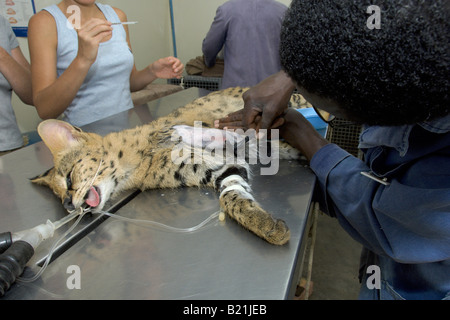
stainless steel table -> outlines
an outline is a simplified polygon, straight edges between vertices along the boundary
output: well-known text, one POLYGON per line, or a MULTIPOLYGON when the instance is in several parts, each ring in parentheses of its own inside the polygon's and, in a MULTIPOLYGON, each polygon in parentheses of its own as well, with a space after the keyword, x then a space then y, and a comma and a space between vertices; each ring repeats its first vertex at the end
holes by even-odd
MULTIPOLYGON (((216 219, 199 231, 184 234, 93 215, 85 216, 80 224, 66 241, 56 251, 56 257, 39 279, 32 283, 16 283, 2 299, 288 299, 293 297, 301 268, 308 225, 308 215, 315 182, 315 177, 308 167, 294 161, 281 161, 279 173, 274 176, 255 175, 252 182, 255 197, 265 209, 286 221, 291 230, 291 240, 287 245, 279 247, 271 245, 245 230, 229 218, 222 222, 216 219)), ((58 220, 66 214, 60 202, 49 189, 31 184, 28 179, 43 172, 52 166, 51 154, 42 142, 31 146, 0 158, 0 222, 0 232, 24 230, 45 222, 58 220)), ((179 228, 187 228, 199 224, 219 209, 218 196, 212 189, 185 188, 172 190, 153 190, 142 192, 127 192, 107 205, 106 209, 122 216, 155 221, 179 228)), ((83 128, 102 134, 136 126, 164 115, 206 93, 203 89, 191 88, 103 120, 83 128)), ((25 276, 32 274, 43 260, 58 235, 40 246, 25 272, 25 276)), ((259 172, 258 165, 253 165, 255 174, 259 172)))

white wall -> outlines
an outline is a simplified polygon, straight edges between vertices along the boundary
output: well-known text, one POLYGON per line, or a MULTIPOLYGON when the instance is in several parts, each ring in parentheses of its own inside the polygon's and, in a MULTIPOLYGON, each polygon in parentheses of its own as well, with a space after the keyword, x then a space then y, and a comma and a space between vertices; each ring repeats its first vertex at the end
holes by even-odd
MULTIPOLYGON (((100 0, 99 2, 120 8, 126 13, 129 21, 138 21, 138 24, 129 26, 132 47, 137 68, 141 69, 156 60, 162 57, 173 55, 172 35, 171 26, 169 0, 100 0)), ((201 54, 201 44, 214 18, 217 7, 227 0, 173 0, 176 39, 178 58, 184 63, 201 54)), ((14 95, 13 104, 19 125, 23 132, 35 130, 40 120, 34 107, 25 105, 14 95)), ((35 0, 37 12, 49 5, 59 3, 61 0, 35 0)), ((25 56, 29 59, 27 38, 19 38, 19 43, 25 56)), ((289 6, 291 0, 277 0, 289 6)))

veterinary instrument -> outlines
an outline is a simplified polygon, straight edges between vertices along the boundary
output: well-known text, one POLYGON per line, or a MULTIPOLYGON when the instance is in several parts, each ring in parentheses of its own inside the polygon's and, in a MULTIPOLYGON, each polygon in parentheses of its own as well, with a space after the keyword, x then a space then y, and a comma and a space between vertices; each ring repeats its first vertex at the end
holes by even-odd
POLYGON ((136 21, 132 21, 130 22, 122 22, 112 23, 112 25, 121 25, 119 24, 124 25, 131 25, 139 23, 136 21))
MULTIPOLYGON (((78 217, 77 222, 69 228, 61 238, 62 239, 74 229, 86 211, 86 209, 80 208, 80 210, 70 212, 70 214, 55 222, 48 221, 44 224, 39 225, 33 228, 15 233, 8 232, 0 234, 0 298, 4 294, 22 273, 26 264, 32 258, 37 247, 45 240, 53 237, 55 231, 72 220, 78 217)), ((51 252, 44 265, 38 273, 32 278, 28 280, 31 282, 38 278, 45 269, 51 258, 51 252)), ((56 241, 51 251, 52 252, 60 241, 56 241)))

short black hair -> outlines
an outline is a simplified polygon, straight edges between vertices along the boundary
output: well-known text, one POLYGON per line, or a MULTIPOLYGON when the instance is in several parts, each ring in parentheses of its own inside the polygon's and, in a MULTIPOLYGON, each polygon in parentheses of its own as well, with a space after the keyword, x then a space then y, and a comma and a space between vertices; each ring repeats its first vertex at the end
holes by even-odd
POLYGON ((444 0, 293 0, 286 14, 281 33, 280 56, 283 69, 300 86, 308 91, 333 100, 350 113, 355 114, 366 124, 393 125, 410 124, 433 119, 449 114, 449 87, 450 71, 449 66, 450 18, 449 14, 450 1, 444 0), (369 28, 367 23, 373 12, 367 12, 370 5, 377 5, 380 9, 380 28, 369 28))

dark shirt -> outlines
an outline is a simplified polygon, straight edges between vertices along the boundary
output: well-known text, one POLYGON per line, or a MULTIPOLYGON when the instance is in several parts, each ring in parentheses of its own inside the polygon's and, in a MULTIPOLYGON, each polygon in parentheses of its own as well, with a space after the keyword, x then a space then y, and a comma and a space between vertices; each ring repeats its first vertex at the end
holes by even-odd
POLYGON ((224 72, 221 89, 238 86, 246 87, 255 85, 269 76, 280 71, 279 47, 281 26, 287 6, 274 0, 232 0, 225 3, 217 9, 216 15, 210 29, 203 42, 202 49, 207 67, 212 67, 219 52, 224 48, 224 72))
POLYGON ((352 156, 334 144, 327 145, 316 153, 311 162, 311 168, 317 175, 321 192, 320 200, 324 211, 337 218, 345 230, 376 258, 370 260, 381 269, 382 289, 377 291, 368 289, 362 282, 361 297, 366 298, 369 294, 380 298, 439 299, 450 298, 450 115, 447 116, 433 121, 412 125, 386 127, 374 126, 365 128, 360 137, 360 147, 364 152, 364 162, 352 156), (388 186, 360 174, 371 171, 373 176, 387 180, 388 186))

